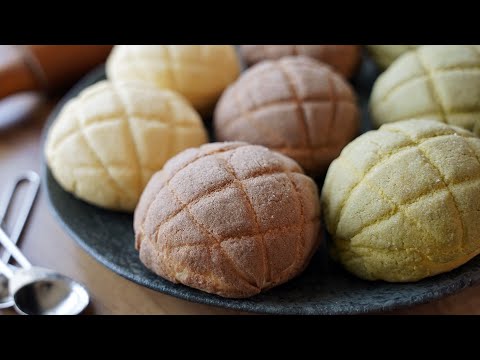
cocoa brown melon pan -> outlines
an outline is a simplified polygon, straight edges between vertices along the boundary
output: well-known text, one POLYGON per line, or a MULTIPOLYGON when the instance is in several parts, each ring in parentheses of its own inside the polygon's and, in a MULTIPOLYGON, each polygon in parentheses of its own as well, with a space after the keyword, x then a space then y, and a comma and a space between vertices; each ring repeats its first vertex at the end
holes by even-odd
MULTIPOLYGON (((271 314, 356 314, 385 311, 427 302, 453 294, 480 281, 480 256, 474 259, 456 270, 415 283, 403 284, 393 284, 382 282, 366 282, 351 275, 329 258, 325 246, 329 240, 327 235, 322 247, 317 253, 304 273, 288 283, 251 298, 239 300, 222 298, 164 280, 148 270, 140 261, 134 246, 133 216, 104 210, 78 200, 61 188, 54 179, 43 159, 43 185, 48 197, 52 212, 68 233, 83 249, 103 265, 122 276, 138 284, 169 295, 194 302, 249 312, 271 314)), ((371 122, 368 116, 368 100, 373 83, 379 74, 372 61, 365 57, 361 69, 352 82, 358 94, 362 112, 362 132, 371 130, 371 122)), ((45 127, 44 136, 65 102, 76 95, 83 89, 105 78, 105 70, 103 66, 88 75, 74 87, 52 113, 45 127)), ((317 182, 320 189, 324 179, 319 178, 317 182)))

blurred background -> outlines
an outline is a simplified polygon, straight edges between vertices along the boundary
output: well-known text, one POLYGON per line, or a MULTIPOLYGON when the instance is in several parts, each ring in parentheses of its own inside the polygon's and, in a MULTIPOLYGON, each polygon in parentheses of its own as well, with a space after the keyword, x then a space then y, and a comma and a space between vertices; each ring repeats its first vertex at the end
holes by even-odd
POLYGON ((0 45, 0 130, 4 135, 4 131, 20 124, 28 119, 37 112, 42 112, 43 108, 50 109, 52 105, 64 92, 89 71, 105 61, 113 45, 0 45))

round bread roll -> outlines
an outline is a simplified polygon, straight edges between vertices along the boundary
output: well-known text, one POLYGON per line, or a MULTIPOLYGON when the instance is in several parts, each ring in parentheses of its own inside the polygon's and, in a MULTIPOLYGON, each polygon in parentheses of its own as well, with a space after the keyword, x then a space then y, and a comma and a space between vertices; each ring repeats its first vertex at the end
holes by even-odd
POLYGON ((387 69, 394 61, 402 55, 410 50, 415 49, 422 45, 366 45, 369 53, 378 66, 383 70, 387 69))
POLYGON ((338 72, 347 78, 352 77, 358 68, 361 58, 361 48, 357 45, 241 45, 240 50, 242 57, 248 66, 253 65, 264 60, 275 60, 287 56, 294 56, 301 55, 308 56, 322 62, 330 65, 338 72))
POLYGON ((131 80, 146 82, 161 88, 171 89, 180 93, 203 115, 211 113, 216 102, 225 88, 237 78, 240 72, 240 64, 234 47, 230 45, 116 45, 113 50, 107 62, 106 70, 109 80, 131 80))
POLYGON ((432 45, 418 48, 407 53, 400 58, 386 71, 377 79, 372 92, 370 106, 374 123, 378 126, 386 123, 417 118, 427 117, 458 126, 480 133, 480 45, 432 45))
POLYGON ((324 173, 333 159, 339 155, 344 146, 356 136, 359 128, 359 112, 354 92, 348 83, 328 66, 307 57, 285 57, 279 60, 262 62, 246 71, 239 79, 225 91, 215 110, 214 124, 217 141, 242 141, 265 146, 282 153, 296 160, 309 174, 316 175, 324 173))
POLYGON ((163 167, 164 163, 171 157, 187 148, 198 146, 208 141, 206 131, 199 116, 183 97, 173 92, 137 83, 102 81, 88 88, 66 104, 49 131, 45 149, 46 159, 54 177, 65 190, 90 203, 108 209, 133 212, 144 188, 152 175, 163 167))
POLYGON ((245 298, 286 282, 299 274, 306 267, 319 244, 320 210, 316 184, 312 179, 304 175, 299 165, 292 160, 266 148, 236 142, 208 144, 196 149, 186 150, 168 162, 162 171, 154 175, 144 192, 135 213, 136 247, 145 266, 163 278, 207 292, 230 298, 245 298))
POLYGON ((379 130, 364 134, 346 147, 339 158, 333 162, 328 172, 322 195, 322 202, 328 230, 332 236, 334 254, 349 271, 363 279, 396 282, 411 282, 451 270, 465 263, 480 253, 480 139, 462 128, 449 126, 433 120, 412 120, 382 126, 379 130))

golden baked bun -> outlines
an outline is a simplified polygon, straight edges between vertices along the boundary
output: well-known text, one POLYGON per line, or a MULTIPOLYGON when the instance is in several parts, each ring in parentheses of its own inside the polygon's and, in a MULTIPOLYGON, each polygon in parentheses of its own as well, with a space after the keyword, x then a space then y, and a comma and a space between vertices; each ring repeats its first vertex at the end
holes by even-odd
POLYGON ((347 78, 352 77, 358 68, 361 58, 361 47, 358 45, 240 45, 240 52, 246 64, 250 66, 265 60, 275 60, 287 56, 295 56, 299 55, 308 56, 331 66, 342 75, 347 78))
POLYGON ((262 62, 249 69, 232 85, 224 93, 215 110, 214 124, 217 141, 243 141, 268 147, 294 159, 310 174, 315 175, 324 173, 330 164, 340 153, 344 146, 356 136, 359 128, 359 111, 354 92, 348 83, 328 66, 307 57, 285 57, 279 60, 262 62))
POLYGON ((382 126, 379 130, 364 134, 346 147, 339 158, 332 163, 327 175, 322 195, 322 202, 328 231, 333 236, 334 254, 349 271, 364 279, 397 282, 415 281, 451 270, 465 263, 480 253, 480 139, 462 128, 449 126, 433 120, 412 120, 382 126))
POLYGON ((480 134, 480 45, 431 45, 418 48, 407 53, 401 57, 376 80, 372 93, 370 103, 372 118, 377 126, 387 123, 416 118, 429 117, 453 125, 460 126, 480 134))
POLYGON ((422 45, 367 45, 368 52, 379 67, 384 70, 388 68, 395 60, 405 53, 413 49, 415 49, 422 45))
POLYGON ((65 190, 90 203, 104 208, 129 212, 133 211, 144 188, 152 175, 161 168, 168 159, 186 148, 198 146, 208 141, 206 131, 199 116, 183 97, 171 91, 158 89, 144 84, 121 82, 114 83, 103 81, 88 88, 66 104, 50 129, 45 147, 46 159, 54 177, 65 190))
POLYGON ((237 142, 208 144, 196 149, 188 149, 169 161, 161 172, 154 175, 144 192, 135 213, 134 223, 136 238, 136 247, 145 266, 163 278, 207 292, 230 298, 245 298, 286 282, 299 274, 306 266, 319 244, 320 210, 317 187, 312 179, 304 175, 299 165, 292 160, 266 148, 237 142))
POLYGON ((171 89, 180 93, 202 114, 207 115, 212 111, 216 102, 225 88, 237 78, 240 72, 240 64, 234 47, 230 45, 117 45, 113 49, 106 66, 108 78, 115 81, 119 80, 140 81, 149 83, 161 88, 171 89))

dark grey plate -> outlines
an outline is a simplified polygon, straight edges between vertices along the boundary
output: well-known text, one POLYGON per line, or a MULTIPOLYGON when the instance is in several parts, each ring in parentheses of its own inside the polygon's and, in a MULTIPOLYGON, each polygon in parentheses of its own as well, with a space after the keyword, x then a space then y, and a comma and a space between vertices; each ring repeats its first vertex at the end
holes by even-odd
MULTIPOLYGON (((328 258, 324 243, 323 247, 312 260, 310 265, 302 275, 286 284, 246 300, 232 300, 211 295, 180 285, 173 284, 155 275, 143 266, 134 247, 134 236, 132 228, 132 216, 103 210, 76 199, 61 189, 43 161, 43 182, 54 214, 67 231, 80 245, 87 252, 105 266, 131 281, 166 294, 194 302, 251 312, 274 314, 354 314, 387 310, 426 302, 452 294, 472 285, 480 280, 480 256, 450 273, 441 275, 412 284, 392 284, 381 282, 366 282, 353 277, 328 258)), ((359 95, 363 113, 362 132, 370 129, 367 108, 367 103, 372 84, 377 75, 376 70, 372 63, 366 60, 354 84, 359 95)), ((82 89, 106 77, 103 66, 90 74, 68 93, 52 114, 46 126, 44 135, 66 100, 77 95, 82 89)), ((323 179, 319 179, 320 187, 323 179)))

